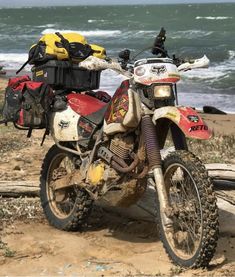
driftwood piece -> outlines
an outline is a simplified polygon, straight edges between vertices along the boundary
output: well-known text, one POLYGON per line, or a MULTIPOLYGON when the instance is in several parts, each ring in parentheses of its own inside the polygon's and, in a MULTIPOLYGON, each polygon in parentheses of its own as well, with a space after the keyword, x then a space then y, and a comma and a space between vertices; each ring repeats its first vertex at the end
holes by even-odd
POLYGON ((235 207, 235 195, 230 193, 230 190, 229 192, 227 191, 219 190, 221 191, 216 191, 216 196, 219 198, 224 200, 232 205, 234 205, 235 207))
POLYGON ((206 164, 206 167, 208 171, 209 176, 213 179, 228 180, 235 180, 235 164, 222 164, 215 163, 211 164, 206 164))
POLYGON ((29 196, 34 197, 39 195, 39 182, 37 181, 0 181, 0 196, 14 197, 25 196, 29 196))
MULTIPOLYGON (((148 186, 148 187, 145 193, 139 201, 134 205, 128 208, 115 207, 111 207, 105 203, 99 203, 100 205, 108 211, 111 211, 132 219, 143 220, 152 221, 150 222, 156 221, 157 214, 156 207, 155 194, 155 190, 152 186, 148 186)), ((216 190, 216 197, 217 195, 219 205, 219 209, 220 209, 224 210, 223 205, 220 204, 224 201, 232 206, 234 210, 235 202, 235 190, 232 194, 231 191, 218 190, 217 192, 216 190)), ((220 219, 220 221, 222 220, 224 219, 220 219)))
MULTIPOLYGON (((38 196, 39 194, 39 182, 37 181, 0 181, 0 196, 10 196, 14 197, 25 196, 38 196)), ((206 167, 208 171, 210 178, 211 176, 215 183, 215 188, 217 187, 216 183, 219 179, 225 182, 222 188, 222 189, 226 190, 226 181, 232 181, 234 184, 233 188, 230 184, 229 190, 230 188, 235 189, 235 164, 207 164, 206 167)), ((148 197, 148 193, 147 196, 145 197, 148 197)))

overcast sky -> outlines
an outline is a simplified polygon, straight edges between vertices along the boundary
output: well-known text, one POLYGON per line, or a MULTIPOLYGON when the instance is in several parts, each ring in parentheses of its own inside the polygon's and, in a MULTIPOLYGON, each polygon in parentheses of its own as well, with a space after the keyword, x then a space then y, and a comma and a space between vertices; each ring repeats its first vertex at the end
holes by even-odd
POLYGON ((102 5, 104 4, 108 5, 113 4, 130 4, 128 5, 135 4, 159 4, 180 3, 200 3, 217 2, 221 3, 230 2, 234 2, 235 4, 235 0, 128 0, 130 1, 122 0, 39 0, 41 1, 35 0, 0 0, 0 7, 10 7, 31 6, 56 6, 60 5, 64 6, 75 5, 102 5))

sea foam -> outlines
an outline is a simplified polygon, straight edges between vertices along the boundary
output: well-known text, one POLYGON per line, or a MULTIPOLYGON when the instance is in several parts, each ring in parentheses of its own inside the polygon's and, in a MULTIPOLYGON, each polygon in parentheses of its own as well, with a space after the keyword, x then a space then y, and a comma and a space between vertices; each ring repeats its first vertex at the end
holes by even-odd
POLYGON ((101 19, 90 19, 86 22, 91 23, 104 22, 108 21, 107 20, 101 19))
POLYGON ((121 31, 119 30, 100 30, 88 31, 80 30, 82 31, 74 30, 60 30, 51 28, 47 28, 41 32, 41 34, 56 33, 54 32, 66 33, 73 32, 81 34, 88 37, 101 37, 116 36, 121 34, 121 31))
POLYGON ((35 26, 38 28, 50 28, 55 27, 55 24, 47 24, 43 25, 35 26))
POLYGON ((168 36, 172 39, 183 39, 181 38, 193 39, 203 37, 209 36, 214 33, 213 32, 213 31, 194 30, 186 30, 184 31, 177 31, 173 33, 172 33, 168 36))
MULTIPOLYGON (((26 53, 0 53, 0 63, 3 67, 4 65, 4 69, 9 70, 14 70, 19 68, 28 58, 28 54, 26 53)), ((29 70, 30 70, 30 66, 28 66, 24 69, 29 70)))
POLYGON ((231 19, 234 17, 224 16, 214 16, 216 17, 210 16, 204 16, 206 17, 200 16, 198 16, 194 19, 200 20, 198 19, 214 20, 222 20, 231 19))

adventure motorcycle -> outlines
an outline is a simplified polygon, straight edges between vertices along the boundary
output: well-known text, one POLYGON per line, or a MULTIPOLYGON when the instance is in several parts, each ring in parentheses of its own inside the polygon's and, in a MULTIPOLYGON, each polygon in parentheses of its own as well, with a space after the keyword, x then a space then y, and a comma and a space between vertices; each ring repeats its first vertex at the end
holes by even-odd
POLYGON ((164 48, 165 30, 161 30, 155 41, 151 52, 158 57, 137 60, 131 64, 129 50, 121 51, 119 63, 112 60, 104 60, 91 56, 80 63, 80 67, 90 70, 112 69, 126 76, 109 103, 105 103, 89 95, 72 92, 66 95, 67 100, 66 107, 62 110, 53 112, 50 117, 50 131, 55 143, 46 155, 42 167, 40 181, 40 194, 42 206, 49 223, 59 229, 68 231, 77 229, 87 221, 94 201, 101 198, 112 204, 127 207, 137 202, 146 190, 147 184, 152 185, 156 190, 157 219, 159 226, 161 239, 166 250, 173 262, 183 267, 204 267, 208 265, 214 254, 218 237, 218 215, 215 196, 212 183, 202 162, 193 154, 188 151, 186 137, 198 139, 208 139, 212 136, 211 132, 195 110, 189 107, 178 106, 176 84, 180 79, 179 71, 208 66, 209 61, 205 55, 202 59, 186 62, 175 58, 171 59, 164 48), (163 159, 160 152, 164 147, 169 130, 176 150, 171 152, 163 159))

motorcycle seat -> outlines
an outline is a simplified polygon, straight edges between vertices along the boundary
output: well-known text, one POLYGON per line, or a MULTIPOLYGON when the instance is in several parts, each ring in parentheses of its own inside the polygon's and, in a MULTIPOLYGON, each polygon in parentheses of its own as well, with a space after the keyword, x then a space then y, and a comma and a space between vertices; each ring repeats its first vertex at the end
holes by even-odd
POLYGON ((95 124, 98 125, 102 123, 104 118, 104 115, 106 111, 108 104, 101 101, 94 97, 85 94, 81 94, 71 93, 67 95, 68 104, 71 108, 73 110, 80 115, 86 118, 95 124))
POLYGON ((97 125, 99 125, 103 123, 105 113, 107 109, 108 104, 106 102, 106 105, 102 107, 102 108, 95 112, 91 114, 84 116, 82 117, 84 117, 93 123, 97 125))

